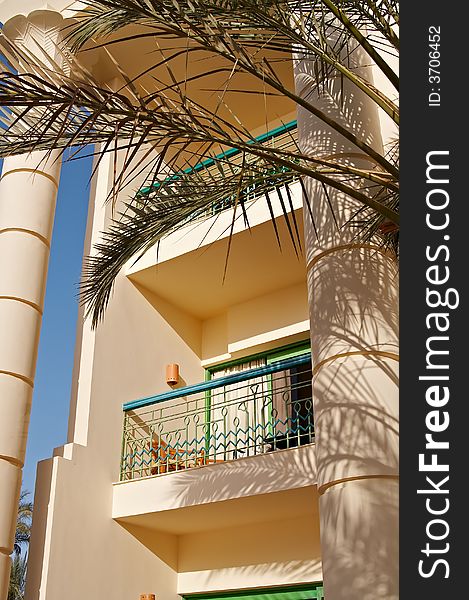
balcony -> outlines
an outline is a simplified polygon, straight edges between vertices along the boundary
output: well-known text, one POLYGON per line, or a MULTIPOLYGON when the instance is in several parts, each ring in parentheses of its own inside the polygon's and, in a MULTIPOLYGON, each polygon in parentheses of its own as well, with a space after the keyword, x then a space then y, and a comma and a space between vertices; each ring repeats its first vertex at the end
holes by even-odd
MULTIPOLYGON (((238 205, 235 213, 233 199, 222 194, 209 208, 192 214, 184 225, 164 238, 159 245, 149 250, 136 261, 132 260, 127 264, 126 274, 134 284, 193 318, 204 321, 229 310, 231 306, 241 304, 255 298, 304 283, 307 278, 303 254, 298 255, 290 239, 289 229, 296 233, 301 241, 303 229, 303 201, 301 184, 295 173, 279 171, 261 185, 255 184, 244 192, 244 205, 250 226, 245 223, 244 212, 238 205), (272 220, 272 216, 282 245, 280 252, 272 220), (188 289, 198 290, 196 294, 187 294, 188 289), (273 260, 277 268, 272 269, 273 260)), ((201 189, 208 186, 215 190, 221 178, 230 177, 236 181, 242 162, 242 154, 233 149, 217 156, 218 162, 208 159, 191 167, 191 174, 201 180, 201 189)), ((297 132, 295 120, 257 137, 264 145, 272 145, 283 150, 297 151, 297 132)), ((143 195, 152 193, 152 187, 141 189, 143 195)))
MULTIPOLYGON (((186 177, 197 178, 202 188, 209 190, 217 187, 217 183, 224 179, 235 181, 235 193, 229 197, 219 199, 208 208, 195 212, 186 219, 185 223, 208 219, 226 210, 233 208, 237 201, 248 204, 261 197, 284 186, 289 185, 299 179, 299 175, 285 167, 276 166, 269 170, 270 179, 261 183, 255 180, 247 189, 238 194, 237 188, 239 175, 244 170, 249 170, 249 164, 257 157, 249 157, 239 150, 232 148, 213 157, 202 161, 171 176, 165 182, 183 182, 186 177)), ((298 153, 297 130, 297 121, 291 121, 254 138, 252 141, 282 151, 294 153, 298 153)), ((159 188, 161 184, 157 182, 151 186, 142 188, 139 193, 140 197, 151 196, 154 191, 159 188)), ((285 197, 285 207, 289 200, 285 197)))
POLYGON ((124 430, 120 480, 124 482, 152 476, 203 468, 264 454, 265 459, 276 451, 297 448, 314 442, 314 429, 311 390, 311 360, 309 355, 302 355, 265 366, 178 389, 156 396, 127 403, 124 407, 124 430))

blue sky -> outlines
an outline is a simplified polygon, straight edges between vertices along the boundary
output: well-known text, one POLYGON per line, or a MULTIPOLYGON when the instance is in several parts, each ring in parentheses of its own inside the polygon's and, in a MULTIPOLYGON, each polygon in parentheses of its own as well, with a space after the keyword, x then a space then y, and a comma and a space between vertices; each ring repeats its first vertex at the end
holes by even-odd
POLYGON ((52 242, 47 287, 37 366, 31 418, 22 488, 31 491, 31 499, 34 492, 37 461, 50 457, 54 448, 66 442, 77 314, 78 310, 77 287, 80 278, 89 189, 88 183, 91 170, 91 158, 65 163, 62 170, 52 242))

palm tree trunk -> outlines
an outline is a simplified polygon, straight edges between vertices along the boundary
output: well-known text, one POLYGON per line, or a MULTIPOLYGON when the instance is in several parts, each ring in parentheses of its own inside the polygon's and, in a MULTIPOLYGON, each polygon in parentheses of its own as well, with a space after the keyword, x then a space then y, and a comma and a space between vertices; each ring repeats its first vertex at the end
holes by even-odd
MULTIPOLYGON (((25 454, 39 338, 43 308, 49 255, 61 164, 59 152, 35 152, 30 154, 5 159, 0 185, 0 322, 0 396, 2 400, 0 418, 0 504, 2 508, 0 515, 0 600, 7 598, 10 567, 10 554, 13 550, 15 528, 25 454)), ((13 38, 23 47, 37 52, 38 43, 44 48, 58 35, 62 19, 56 12, 36 11, 30 18, 16 17, 6 24, 4 30, 9 38, 13 38)))
MULTIPOLYGON (((313 368, 313 393, 316 435, 320 528, 325 596, 328 600, 398 600, 398 450, 397 427, 398 397, 397 368, 398 327, 397 322, 397 271, 394 258, 371 244, 358 244, 353 237, 353 229, 343 226, 359 207, 352 198, 330 191, 329 197, 336 218, 324 200, 324 189, 310 178, 305 184, 317 232, 316 236, 309 210, 305 210, 305 241, 307 260, 313 368)), ((318 101, 322 109, 348 125, 352 130, 364 132, 376 149, 382 149, 377 108, 362 94, 337 78, 329 82, 318 101)), ((299 143, 303 152, 339 156, 356 166, 370 165, 369 158, 300 108, 298 114, 299 143)), ((315 73, 312 62, 298 57, 295 68, 295 79, 298 92, 311 89, 307 82, 315 73)), ((354 60, 359 61, 359 54, 355 51, 354 60)))

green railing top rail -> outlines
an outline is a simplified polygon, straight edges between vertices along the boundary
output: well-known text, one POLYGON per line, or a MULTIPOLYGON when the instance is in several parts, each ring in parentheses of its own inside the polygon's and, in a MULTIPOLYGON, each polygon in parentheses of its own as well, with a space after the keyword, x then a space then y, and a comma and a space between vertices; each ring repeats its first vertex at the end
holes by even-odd
MULTIPOLYGON (((232 148, 216 155, 214 158, 209 158, 191 167, 182 170, 182 173, 189 174, 193 172, 197 172, 205 168, 207 168, 215 164, 216 160, 221 160, 232 157, 241 153, 240 149, 232 148)), ((268 141, 282 134, 297 128, 297 120, 293 120, 261 135, 247 142, 248 144, 263 143, 268 141)), ((148 194, 153 189, 159 187, 160 183, 156 182, 150 186, 144 187, 139 190, 138 194, 143 195, 148 194)), ((177 179, 177 173, 168 178, 171 179, 177 179)))
POLYGON ((250 379, 278 372, 307 363, 311 358, 311 353, 306 354, 272 363, 268 365, 219 378, 180 388, 156 395, 128 402, 123 404, 123 409, 125 412, 159 403, 168 400, 199 393, 240 382, 246 381, 250 379))

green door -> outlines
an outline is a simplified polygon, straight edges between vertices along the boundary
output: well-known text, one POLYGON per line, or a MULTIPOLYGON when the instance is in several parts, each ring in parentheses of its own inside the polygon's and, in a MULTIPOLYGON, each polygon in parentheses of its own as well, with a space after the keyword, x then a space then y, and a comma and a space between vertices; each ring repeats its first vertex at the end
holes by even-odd
MULTIPOLYGON (((245 449, 249 444, 243 444, 243 434, 252 443, 262 431, 262 444, 267 441, 266 446, 276 448, 291 447, 312 441, 311 361, 308 365, 260 377, 255 380, 256 389, 260 388, 258 395, 259 400, 248 404, 249 408, 239 414, 236 407, 237 393, 241 399, 242 388, 237 384, 205 393, 205 419, 204 428, 206 456, 215 459, 227 460, 238 457, 238 451, 243 456, 249 456, 245 449), (217 404, 225 407, 225 418, 220 418, 223 411, 217 404)), ((304 355, 311 355, 309 340, 216 366, 206 371, 206 380, 222 377, 241 371, 248 371, 266 365, 304 355)))
MULTIPOLYGON (((312 379, 311 360, 306 364, 269 375, 269 391, 271 398, 272 427, 270 433, 274 442, 274 448, 291 447, 313 442, 312 392, 311 383, 312 379)), ((311 357, 311 351, 309 341, 295 347, 284 348, 270 353, 267 357, 267 365, 277 362, 305 355, 311 357)))

